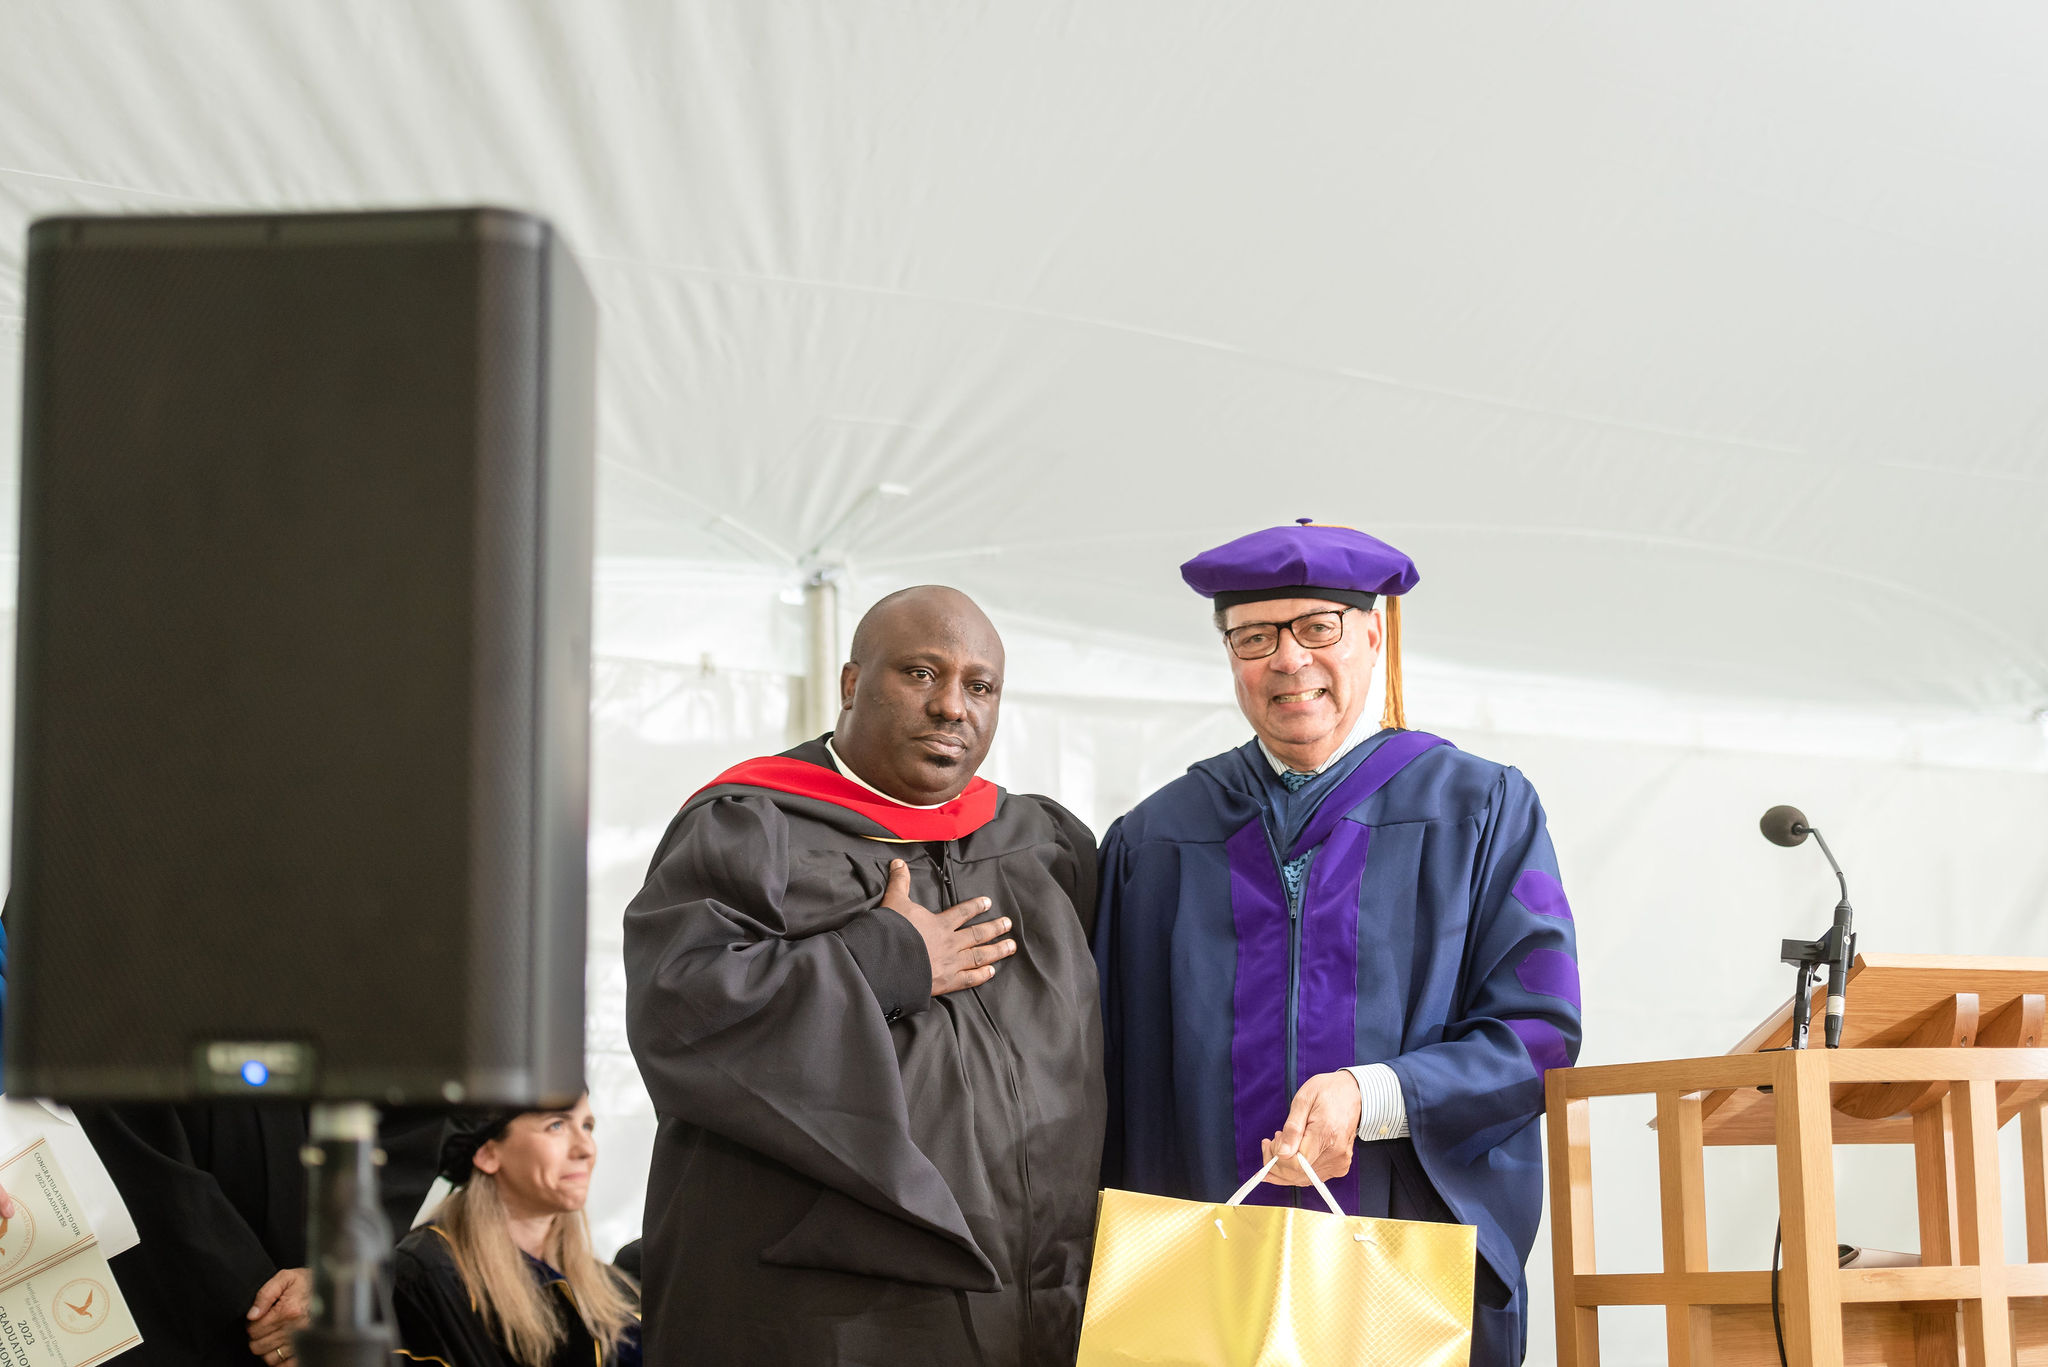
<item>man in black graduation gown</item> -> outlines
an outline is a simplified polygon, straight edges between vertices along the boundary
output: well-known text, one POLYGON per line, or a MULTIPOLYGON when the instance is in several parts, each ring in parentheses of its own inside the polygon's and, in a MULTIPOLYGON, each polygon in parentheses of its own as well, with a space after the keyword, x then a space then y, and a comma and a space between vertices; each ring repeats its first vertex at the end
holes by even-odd
POLYGON ((661 1121, 649 1182, 643 1254, 648 1362, 1048 1367, 1072 1363, 1078 1339, 1104 1120, 1099 1013, 1088 935, 1096 893, 1092 835, 1050 799, 1007 793, 975 775, 995 733, 1004 653, 992 625, 963 594, 930 586, 885 598, 861 621, 843 677, 837 730, 776 757, 740 764, 689 799, 662 839, 645 887, 626 912, 629 1038, 661 1121))

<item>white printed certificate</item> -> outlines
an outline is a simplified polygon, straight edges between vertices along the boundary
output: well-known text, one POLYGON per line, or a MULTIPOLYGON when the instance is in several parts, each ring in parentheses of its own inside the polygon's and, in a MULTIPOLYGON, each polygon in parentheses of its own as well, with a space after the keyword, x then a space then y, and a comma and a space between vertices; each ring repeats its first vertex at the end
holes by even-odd
POLYGON ((91 1367, 143 1342, 80 1203, 67 1182, 48 1141, 39 1138, 0 1163, 0 1184, 15 1201, 16 1215, 0 1221, 0 1367, 91 1367))

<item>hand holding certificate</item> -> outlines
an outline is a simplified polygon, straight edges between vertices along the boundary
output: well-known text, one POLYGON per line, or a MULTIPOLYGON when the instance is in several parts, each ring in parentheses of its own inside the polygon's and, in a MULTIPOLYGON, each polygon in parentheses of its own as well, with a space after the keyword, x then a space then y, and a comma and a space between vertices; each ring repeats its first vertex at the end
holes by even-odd
MULTIPOLYGON (((40 1137, 49 1143, 52 1160, 61 1166, 77 1207, 90 1225, 105 1257, 114 1257, 137 1245, 138 1239, 134 1221, 100 1159, 70 1108, 48 1100, 0 1096, 0 1158, 21 1153, 40 1137)), ((11 1218, 12 1212, 0 1205, 0 1218, 11 1218)))
POLYGON ((142 1342, 98 1242, 47 1141, 39 1138, 0 1164, 0 1183, 12 1198, 13 1214, 0 1216, 0 1367, 90 1367, 142 1342))

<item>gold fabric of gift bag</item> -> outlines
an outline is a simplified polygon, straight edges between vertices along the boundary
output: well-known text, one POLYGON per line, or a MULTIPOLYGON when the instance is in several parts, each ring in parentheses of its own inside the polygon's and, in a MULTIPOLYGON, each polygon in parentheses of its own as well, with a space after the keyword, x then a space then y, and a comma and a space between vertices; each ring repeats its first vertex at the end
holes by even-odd
POLYGON ((1201 1203, 1121 1191, 1103 1190, 1077 1367, 1468 1367, 1477 1234, 1471 1226, 1343 1216, 1322 1180, 1314 1182, 1330 1211, 1240 1204, 1273 1165, 1270 1161, 1225 1204, 1201 1203))

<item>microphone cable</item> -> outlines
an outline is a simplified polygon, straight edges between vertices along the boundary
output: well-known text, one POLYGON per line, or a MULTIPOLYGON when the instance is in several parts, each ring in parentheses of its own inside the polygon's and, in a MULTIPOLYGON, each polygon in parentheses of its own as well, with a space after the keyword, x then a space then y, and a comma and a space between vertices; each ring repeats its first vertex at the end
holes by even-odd
POLYGON ((1782 1245, 1782 1217, 1774 1228, 1774 1240, 1771 1264, 1771 1304, 1773 1325, 1780 1367, 1789 1367, 1784 1339, 1780 1301, 1780 1261, 1782 1245))

